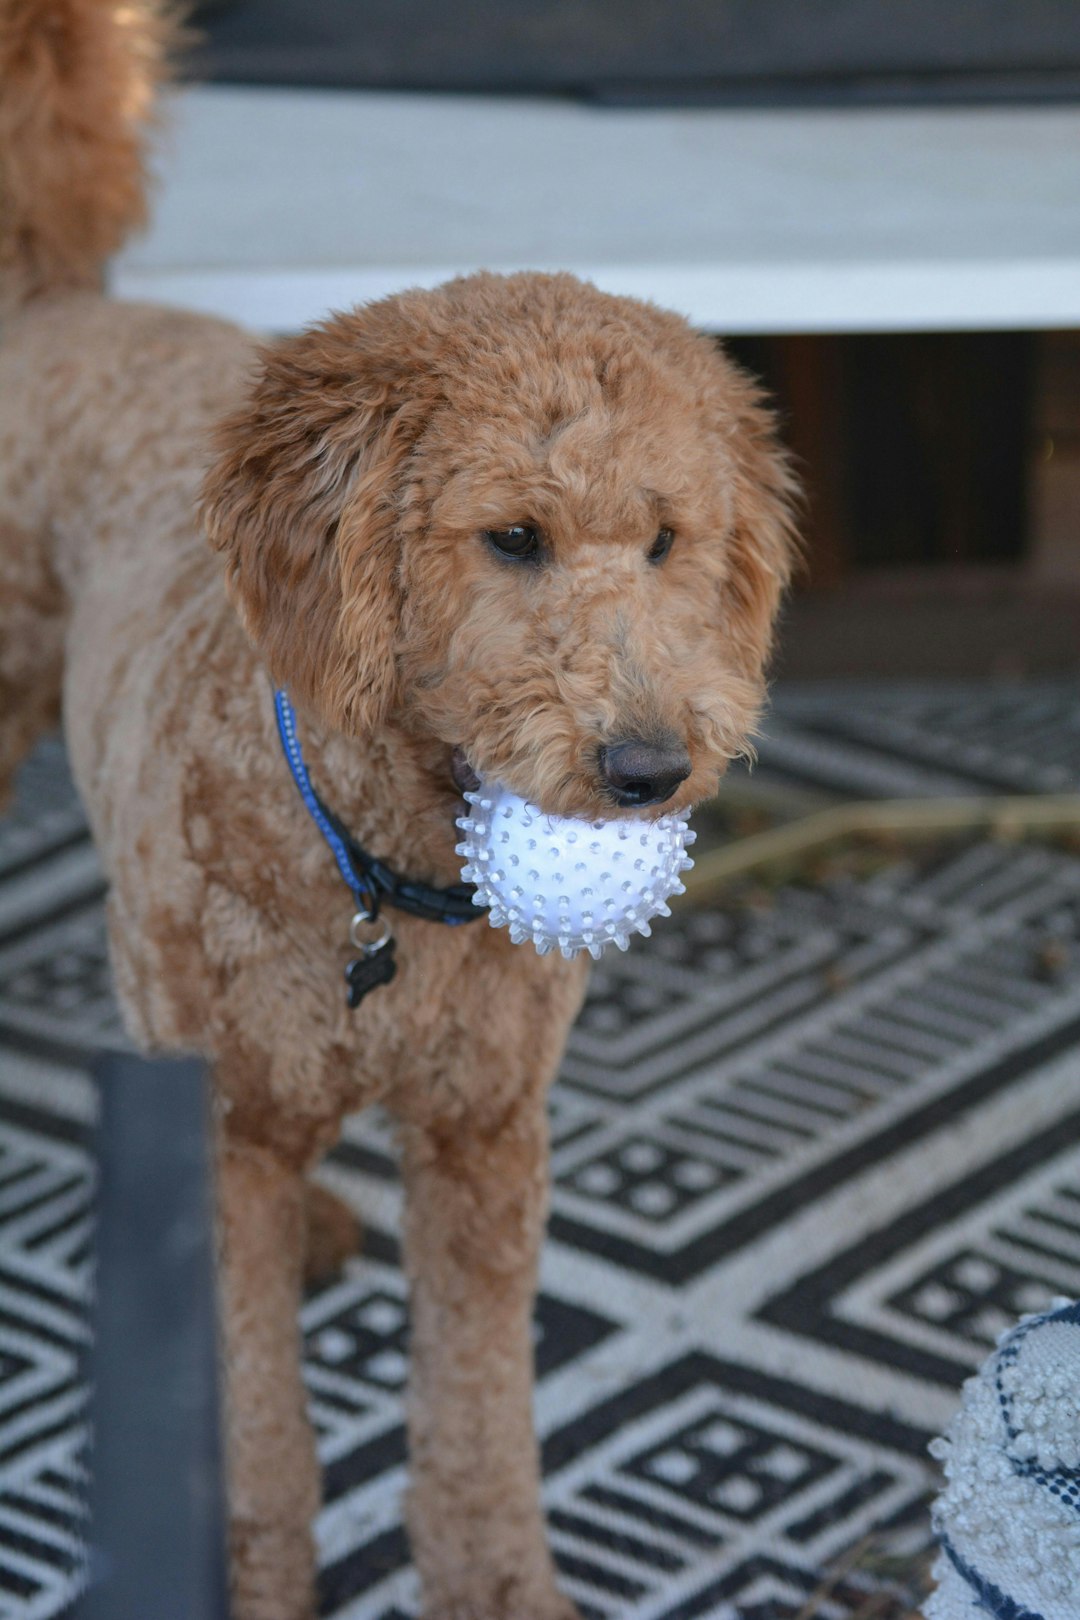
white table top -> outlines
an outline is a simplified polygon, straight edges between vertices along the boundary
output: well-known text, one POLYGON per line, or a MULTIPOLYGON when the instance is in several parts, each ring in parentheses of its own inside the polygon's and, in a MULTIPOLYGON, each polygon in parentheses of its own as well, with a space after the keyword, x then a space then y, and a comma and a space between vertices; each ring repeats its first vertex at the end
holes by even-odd
POLYGON ((712 330, 735 333, 1080 326, 1080 107, 814 110, 609 109, 558 101, 373 93, 205 87, 178 93, 160 153, 161 182, 151 231, 116 262, 116 291, 220 313, 264 329, 291 329, 332 309, 473 269, 569 269, 612 291, 652 298, 712 330))

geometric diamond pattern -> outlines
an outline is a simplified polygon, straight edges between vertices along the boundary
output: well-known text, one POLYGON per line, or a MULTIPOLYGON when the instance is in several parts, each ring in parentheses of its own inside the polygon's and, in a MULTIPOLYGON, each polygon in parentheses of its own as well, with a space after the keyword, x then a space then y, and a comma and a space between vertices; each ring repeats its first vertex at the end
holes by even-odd
MULTIPOLYGON (((628 952, 601 961, 552 1098, 553 1200, 536 1317, 537 1409, 552 1546, 567 1590, 594 1620, 790 1620, 808 1605, 825 1572, 877 1526, 899 1547, 926 1536, 925 1503, 936 1479, 924 1446, 951 1415, 958 1387, 1007 1321, 1080 1289, 1080 860, 1064 846, 975 839, 848 862, 768 891, 752 885, 718 906, 680 913, 628 952)), ((106 966, 101 879, 56 745, 34 758, 28 794, 0 830, 0 1620, 52 1620, 69 1609, 80 1582, 86 1494, 85 1361, 92 1239, 95 1095, 86 1071, 89 1050, 121 1039, 106 966)), ((400 1515, 406 1461, 401 1399, 408 1358, 408 1312, 399 1256, 401 1202, 393 1128, 374 1111, 351 1119, 319 1176, 362 1215, 365 1252, 304 1302, 305 1377, 324 1470, 326 1500, 318 1521, 324 1613, 347 1620, 414 1620, 418 1598, 400 1515)), ((766 774, 832 793, 1075 786, 1080 780, 1079 704, 1064 688, 935 690, 882 689, 871 703, 835 691, 783 692, 761 757, 766 774)), ((903 1612, 882 1570, 849 1574, 811 1607, 815 1620, 843 1620, 869 1588, 881 1592, 883 1620, 903 1612)))

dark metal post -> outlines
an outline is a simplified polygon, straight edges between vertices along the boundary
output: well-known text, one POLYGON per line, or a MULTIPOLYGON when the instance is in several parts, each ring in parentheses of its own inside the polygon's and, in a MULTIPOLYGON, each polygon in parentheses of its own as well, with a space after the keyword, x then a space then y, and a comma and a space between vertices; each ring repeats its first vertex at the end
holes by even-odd
POLYGON ((89 1587, 81 1610, 86 1620, 227 1620, 224 1512, 220 1442, 209 1139, 204 1066, 191 1060, 149 1061, 114 1053, 95 1064, 102 1100, 93 1429, 92 1545, 89 1587))

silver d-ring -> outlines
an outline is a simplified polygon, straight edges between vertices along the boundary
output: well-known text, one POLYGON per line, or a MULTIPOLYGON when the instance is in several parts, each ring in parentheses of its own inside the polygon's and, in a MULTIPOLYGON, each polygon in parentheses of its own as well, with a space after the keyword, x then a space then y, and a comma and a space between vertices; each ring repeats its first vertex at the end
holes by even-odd
POLYGON ((388 922, 382 918, 380 925, 382 931, 379 936, 372 940, 363 940, 358 933, 358 929, 375 921, 367 912, 361 910, 355 913, 350 924, 349 933, 350 943, 366 957, 373 956, 388 945, 392 937, 392 931, 388 922))

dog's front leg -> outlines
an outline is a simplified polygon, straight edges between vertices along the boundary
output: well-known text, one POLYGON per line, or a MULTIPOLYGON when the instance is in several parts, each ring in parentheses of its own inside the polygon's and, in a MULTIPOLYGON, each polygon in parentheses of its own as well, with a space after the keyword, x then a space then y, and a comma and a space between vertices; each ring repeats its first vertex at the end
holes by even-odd
POLYGON ((310 1620, 314 1613, 314 1551, 311 1527, 319 1502, 319 1485, 312 1433, 305 1413, 297 1320, 304 1252, 304 1184, 301 1174, 261 1147, 226 1139, 219 1151, 218 1202, 221 1245, 232 1603, 232 1620, 310 1620))
POLYGON ((412 1477, 407 1517, 415 1560, 422 1577, 427 1620, 572 1620, 578 1611, 556 1589, 539 1506, 538 1454, 533 1428, 531 1318, 538 1248, 546 1209, 547 1151, 543 1088, 539 1086, 498 1121, 481 1127, 469 1120, 405 1129, 406 1253, 412 1293, 410 1436, 412 1477))

